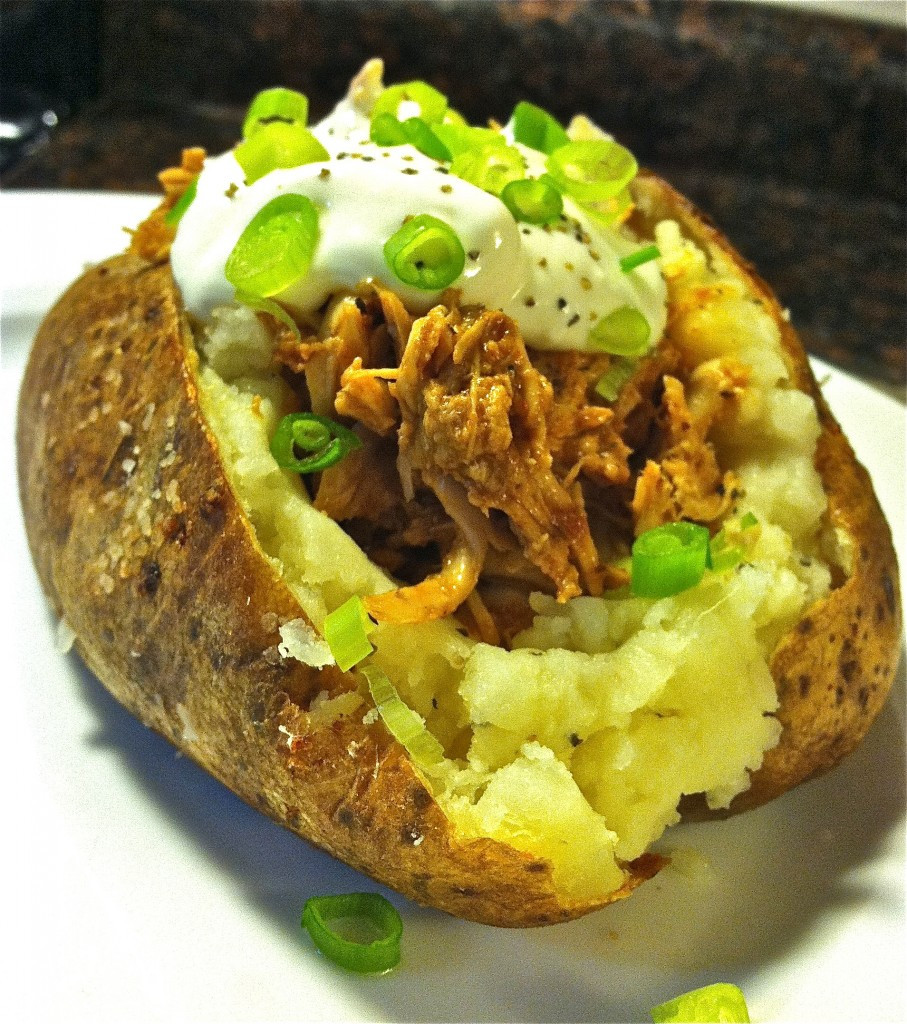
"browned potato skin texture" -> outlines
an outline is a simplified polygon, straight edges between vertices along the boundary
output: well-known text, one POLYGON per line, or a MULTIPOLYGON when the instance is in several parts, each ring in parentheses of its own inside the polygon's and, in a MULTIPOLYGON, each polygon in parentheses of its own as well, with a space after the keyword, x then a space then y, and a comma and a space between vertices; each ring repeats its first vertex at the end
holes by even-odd
POLYGON ((20 490, 32 555, 54 610, 72 626, 78 653, 116 699, 248 802, 317 846, 420 903, 469 919, 499 926, 536 926, 574 918, 622 897, 659 870, 665 860, 650 854, 631 864, 628 883, 602 903, 567 903, 557 895, 549 863, 491 840, 459 840, 405 753, 379 722, 367 728, 361 711, 316 731, 307 731, 305 709, 318 691, 341 692, 354 686, 351 676, 273 658, 280 623, 302 616, 298 604, 262 553, 225 476, 214 439, 200 412, 188 326, 180 311, 169 264, 151 265, 128 253, 88 271, 59 301, 39 330, 22 385, 18 424, 20 490), (187 714, 198 740, 186 740, 180 708, 187 714), (122 466, 128 458, 138 463, 130 474, 122 466), (120 423, 132 426, 125 438, 120 423))
POLYGON ((779 744, 767 753, 760 769, 751 775, 751 787, 736 797, 728 810, 708 812, 701 797, 686 799, 683 804, 685 818, 720 817, 760 806, 802 782, 828 771, 860 743, 885 701, 898 667, 902 624, 898 568, 889 527, 880 508, 870 480, 822 396, 799 339, 769 287, 701 212, 657 176, 645 172, 636 180, 636 188, 648 201, 643 228, 667 217, 678 221, 685 235, 707 251, 718 251, 731 259, 780 327, 785 356, 795 385, 815 399, 822 428, 815 459, 828 499, 831 522, 854 540, 854 573, 811 609, 777 647, 770 662, 780 704, 777 716, 784 729, 779 744))
MULTIPOLYGON (((380 723, 365 727, 360 713, 309 732, 305 711, 316 692, 351 689, 353 680, 334 669, 317 670, 272 656, 279 637, 275 623, 302 616, 296 601, 263 556, 225 476, 215 441, 201 414, 194 374, 195 356, 169 267, 125 253, 89 271, 62 297, 39 331, 22 386, 18 426, 20 489, 33 557, 52 606, 74 629, 77 649, 88 666, 119 701, 252 805, 314 844, 413 899, 464 918, 500 926, 536 926, 578 917, 628 894, 665 864, 659 855, 645 855, 630 865, 626 886, 602 902, 565 902, 553 889, 550 864, 492 840, 459 840, 404 752, 380 723), (198 739, 185 738, 181 709, 188 715, 198 739)), ((821 398, 799 343, 768 290, 734 257, 779 320, 797 385, 817 398, 824 430, 816 458, 828 491, 833 520, 853 536, 859 553, 855 575, 809 612, 772 660, 781 702, 782 738, 731 810, 755 807, 833 765, 859 742, 884 700, 896 667, 900 626, 896 566, 889 532, 866 476, 821 398)), ((652 176, 643 176, 638 188, 651 195, 659 216, 674 216, 702 244, 733 254, 721 236, 679 196, 652 176)))

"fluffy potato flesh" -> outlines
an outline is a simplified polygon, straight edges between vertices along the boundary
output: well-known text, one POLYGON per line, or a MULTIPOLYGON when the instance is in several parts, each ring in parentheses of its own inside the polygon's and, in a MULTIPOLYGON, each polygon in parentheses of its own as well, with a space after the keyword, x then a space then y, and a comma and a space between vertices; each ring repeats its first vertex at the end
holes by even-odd
MULTIPOLYGON (((534 623, 515 637, 512 651, 473 641, 450 618, 405 627, 382 622, 373 636, 376 661, 446 749, 441 765, 417 767, 461 840, 490 838, 550 862, 555 886, 567 902, 601 904, 625 885, 628 863, 642 854, 679 816, 681 798, 702 793, 710 809, 728 808, 779 740, 778 695, 770 664, 776 645, 844 572, 842 551, 828 517, 826 495, 814 460, 821 427, 814 399, 795 387, 776 315, 731 261, 691 243, 670 220, 655 229, 669 280, 672 340, 681 348, 691 378, 712 360, 731 355, 748 368, 749 383, 735 411, 710 435, 724 468, 733 469, 744 486, 729 527, 751 511, 759 523, 750 532, 745 562, 726 572, 709 572, 697 587, 661 601, 629 597, 623 592, 559 603, 539 593, 532 598, 534 623)), ((230 480, 265 554, 297 599, 306 619, 283 625, 281 654, 316 666, 327 663, 318 632, 326 615, 349 597, 387 591, 395 585, 338 525, 313 507, 298 477, 277 467, 267 441, 292 398, 270 358, 271 337, 249 310, 225 306, 196 333, 201 399, 230 480)), ((320 707, 321 719, 368 714, 365 695, 320 707)))

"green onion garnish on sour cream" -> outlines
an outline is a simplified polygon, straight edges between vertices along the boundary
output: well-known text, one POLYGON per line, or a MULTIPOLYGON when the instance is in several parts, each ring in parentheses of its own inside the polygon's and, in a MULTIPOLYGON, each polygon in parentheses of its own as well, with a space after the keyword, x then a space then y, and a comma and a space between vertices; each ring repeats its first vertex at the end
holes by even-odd
POLYGON ((500 309, 515 320, 529 349, 604 352, 631 358, 642 355, 661 337, 666 319, 666 288, 650 239, 639 238, 626 221, 634 203, 629 187, 637 163, 624 147, 606 138, 570 138, 571 132, 541 107, 519 102, 505 128, 469 125, 436 88, 419 80, 383 88, 377 74, 362 73, 347 96, 325 120, 310 126, 305 95, 288 89, 269 89, 255 97, 244 124, 244 138, 231 153, 205 159, 194 200, 189 193, 166 216, 177 229, 170 260, 188 311, 201 319, 234 298, 282 320, 311 325, 328 299, 371 278, 393 289, 415 316, 428 312, 448 286, 459 290, 461 304, 500 309), (279 306, 265 310, 263 300, 274 300, 279 306))

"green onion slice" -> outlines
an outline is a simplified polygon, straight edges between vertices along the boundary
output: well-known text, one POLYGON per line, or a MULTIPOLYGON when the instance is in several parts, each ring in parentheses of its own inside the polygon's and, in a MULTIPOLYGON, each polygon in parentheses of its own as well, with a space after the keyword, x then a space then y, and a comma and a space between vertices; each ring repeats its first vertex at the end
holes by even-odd
POLYGON ((301 922, 318 949, 331 960, 344 968, 361 973, 377 973, 389 970, 399 964, 402 923, 399 913, 387 899, 376 893, 351 893, 313 897, 305 903, 301 922), (357 937, 349 937, 344 933, 344 923, 359 933, 357 937))
POLYGON ((748 512, 741 517, 739 525, 741 530, 746 530, 758 525, 758 520, 754 513, 748 512))
POLYGON ((516 220, 533 224, 544 224, 553 222, 559 218, 563 209, 563 200, 559 191, 546 175, 539 179, 523 179, 512 181, 505 185, 499 196, 516 220))
POLYGON ((367 636, 374 630, 375 625, 366 612, 361 597, 353 596, 326 617, 323 624, 323 635, 330 648, 338 667, 343 671, 347 671, 372 653, 374 648, 367 636))
POLYGON ((467 151, 478 149, 486 145, 506 146, 507 142, 502 134, 492 129, 470 126, 465 123, 445 123, 433 125, 432 130, 435 135, 445 146, 453 158, 467 151))
POLYGON ((304 127, 307 123, 309 104, 306 96, 296 91, 284 88, 271 88, 258 93, 252 100, 244 121, 242 131, 243 138, 248 139, 265 125, 278 121, 297 124, 304 127))
POLYGON ((388 87, 377 98, 372 111, 372 118, 387 113, 402 121, 414 116, 419 117, 429 124, 438 124, 442 122, 448 109, 448 101, 444 95, 424 81, 417 80, 388 87))
POLYGON ((195 198, 197 191, 198 177, 195 177, 181 196, 170 210, 165 214, 164 219, 167 224, 173 226, 177 225, 195 198))
POLYGON ((401 122, 390 114, 380 114, 372 120, 370 127, 370 138, 377 144, 383 146, 393 146, 409 144, 430 158, 440 161, 450 161, 451 153, 432 128, 421 118, 413 117, 401 122))
POLYGON ((319 472, 337 463, 350 451, 361 446, 362 442, 354 432, 330 419, 311 413, 291 413, 282 418, 271 440, 270 451, 280 467, 300 473, 319 472))
POLYGON ((650 334, 650 326, 648 321, 639 309, 631 306, 621 306, 600 318, 590 330, 588 336, 589 344, 599 350, 616 355, 632 357, 640 355, 647 350, 650 334))
POLYGON ((292 332, 296 339, 301 339, 299 328, 295 321, 286 310, 277 302, 271 299, 258 297, 238 290, 235 294, 236 301, 258 312, 266 313, 275 318, 292 332))
POLYGON ((657 245, 651 244, 639 250, 620 259, 620 267, 623 272, 627 273, 640 266, 659 258, 661 254, 657 245))
POLYGON ((634 201, 629 188, 623 188, 615 197, 604 201, 582 204, 585 211, 591 215, 604 226, 611 226, 620 221, 633 209, 634 201))
POLYGON ((610 402, 616 401, 623 386, 632 376, 636 370, 637 360, 620 357, 613 361, 606 372, 600 377, 595 386, 594 390, 600 397, 610 402))
POLYGON ((308 273, 318 240, 318 210, 309 198, 300 195, 287 193, 272 199, 254 216, 242 233, 226 262, 225 275, 230 284, 238 291, 258 297, 270 297, 284 290, 308 273))
POLYGON ((708 549, 707 565, 712 571, 723 572, 735 567, 743 561, 744 551, 742 547, 730 544, 726 532, 722 529, 711 539, 708 549))
POLYGON ((445 288, 459 277, 465 265, 465 252, 459 238, 450 226, 439 219, 426 214, 411 217, 385 244, 383 250, 385 261, 397 278, 406 284, 422 290, 433 291, 445 288))
POLYGON ((656 1024, 674 1024, 674 1022, 730 1022, 730 1024, 749 1024, 750 1018, 743 993, 737 986, 726 983, 718 983, 686 993, 657 1006, 651 1010, 652 1021, 656 1024))
POLYGON ((244 171, 246 183, 250 184, 274 170, 296 167, 309 163, 326 161, 330 159, 329 153, 309 130, 295 123, 275 122, 263 125, 251 136, 237 146, 234 151, 234 156, 244 171))
POLYGON ((555 118, 542 108, 526 101, 522 101, 515 106, 511 119, 515 141, 547 154, 551 153, 570 142, 565 130, 555 118))
POLYGON ((453 159, 450 168, 451 173, 489 193, 498 196, 509 182, 523 178, 525 173, 525 162, 518 150, 509 145, 497 143, 489 143, 477 148, 463 151, 453 159))
POLYGON ((601 139, 570 142, 562 146, 549 155, 546 163, 548 171, 562 190, 581 203, 602 201, 614 198, 624 189, 636 174, 638 167, 635 159, 629 151, 614 141, 601 139))
POLYGON ((709 531, 703 526, 685 521, 662 525, 646 531, 635 540, 632 550, 631 592, 637 597, 662 598, 679 593, 696 585, 704 575, 708 555, 709 531))
POLYGON ((444 758, 444 750, 438 739, 427 730, 424 720, 402 700, 393 684, 384 672, 375 666, 369 665, 360 670, 367 680, 372 698, 379 713, 386 726, 397 741, 402 744, 417 765, 425 767, 441 762, 444 758))

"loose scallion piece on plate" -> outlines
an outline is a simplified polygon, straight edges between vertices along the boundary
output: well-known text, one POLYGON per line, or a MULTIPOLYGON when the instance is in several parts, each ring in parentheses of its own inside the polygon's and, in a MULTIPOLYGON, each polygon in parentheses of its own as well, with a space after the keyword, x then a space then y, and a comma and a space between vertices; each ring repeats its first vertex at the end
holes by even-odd
POLYGON ((367 636, 376 626, 366 612, 361 598, 355 595, 326 616, 323 625, 323 635, 330 648, 338 667, 343 671, 347 671, 372 653, 374 648, 367 636))
POLYGON ((253 98, 243 123, 242 134, 245 139, 249 138, 263 126, 275 122, 294 123, 304 127, 307 123, 309 104, 306 96, 294 90, 283 88, 272 88, 260 92, 253 98))
POLYGON ((539 179, 521 179, 510 182, 502 189, 500 197, 516 220, 533 224, 546 224, 558 220, 563 209, 563 200, 559 191, 550 180, 545 181, 546 175, 539 179))
POLYGON ((330 160, 328 151, 309 130, 299 124, 276 121, 261 126, 253 135, 242 142, 235 148, 234 155, 243 170, 247 184, 251 184, 274 170, 291 168, 310 163, 330 160))
POLYGON ((654 1024, 675 1024, 675 1022, 702 1022, 706 1024, 713 1022, 727 1022, 727 1024, 749 1024, 750 1018, 743 993, 737 986, 726 983, 717 983, 684 994, 655 1007, 650 1012, 654 1024))
POLYGON ((242 233, 226 262, 225 275, 230 284, 239 291, 259 297, 270 297, 284 290, 307 273, 318 241, 318 210, 307 197, 295 194, 284 194, 268 202, 252 219, 242 233))
POLYGON ((565 130, 555 118, 542 108, 526 101, 518 102, 514 109, 511 119, 515 141, 546 154, 550 154, 570 141, 565 130))
POLYGON ((661 525, 642 533, 635 541, 632 548, 631 592, 635 596, 650 598, 668 597, 695 586, 703 577, 708 557, 709 531, 703 526, 685 521, 661 525))
POLYGON ((444 757, 444 750, 438 739, 427 730, 424 720, 402 700, 393 684, 384 672, 375 666, 369 665, 360 670, 367 679, 370 692, 380 716, 395 739, 404 746, 416 764, 424 767, 439 763, 444 757))
POLYGON ((385 244, 383 250, 385 261, 397 278, 405 284, 422 290, 433 291, 448 287, 460 276, 465 265, 465 252, 459 238, 450 226, 439 219, 426 214, 411 217, 385 244))
POLYGON ((450 173, 493 195, 500 196, 505 186, 509 183, 524 177, 526 170, 524 158, 515 147, 495 142, 473 149, 466 150, 454 157, 450 167, 450 173))
POLYGON ((448 102, 446 97, 436 89, 424 81, 417 80, 391 86, 384 90, 378 97, 372 110, 372 119, 386 113, 402 121, 412 117, 419 117, 429 124, 438 124, 442 122, 448 109, 448 102))
POLYGON ((620 259, 620 267, 623 272, 627 273, 640 266, 659 258, 661 254, 657 245, 651 244, 640 249, 634 253, 628 255, 620 259))
POLYGON ((331 960, 344 968, 360 973, 376 973, 388 971, 399 963, 401 952, 402 921, 398 912, 388 900, 376 893, 350 893, 312 897, 305 904, 301 922, 318 949, 331 960))
POLYGON ((281 468, 301 473, 310 473, 322 471, 337 463, 352 449, 360 447, 362 442, 356 433, 328 418, 305 412, 288 414, 282 418, 271 440, 270 447, 273 456, 281 468))
POLYGON ((639 309, 631 306, 622 306, 601 317, 589 331, 588 338, 590 345, 596 349, 610 354, 631 357, 640 355, 647 350, 650 334, 650 326, 648 321, 639 309))
POLYGON ((638 167, 635 159, 629 151, 614 141, 602 139, 571 142, 557 149, 547 157, 547 169, 562 190, 581 203, 592 203, 614 198, 623 190, 636 174, 638 167))
POLYGON ((196 176, 192 181, 186 190, 169 211, 165 214, 164 219, 167 224, 173 226, 177 225, 195 198, 197 190, 198 180, 196 176))

